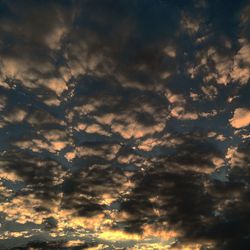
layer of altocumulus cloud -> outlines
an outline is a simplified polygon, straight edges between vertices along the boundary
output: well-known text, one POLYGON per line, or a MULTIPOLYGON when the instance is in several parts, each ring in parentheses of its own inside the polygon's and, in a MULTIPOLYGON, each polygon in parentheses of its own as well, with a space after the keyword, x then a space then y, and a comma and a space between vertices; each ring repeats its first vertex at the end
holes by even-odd
POLYGON ((3 1, 0 10, 0 116, 0 155, 1 241, 9 247, 18 246, 65 249, 75 246, 100 249, 120 248, 137 249, 165 249, 170 246, 176 249, 198 249, 203 246, 219 249, 234 249, 249 245, 249 179, 249 81, 250 76, 249 5, 242 0, 235 3, 196 1, 185 3, 170 1, 92 1, 52 1, 3 1), (212 177, 226 172, 220 179, 212 177), (221 16, 222 7, 226 12, 221 16))

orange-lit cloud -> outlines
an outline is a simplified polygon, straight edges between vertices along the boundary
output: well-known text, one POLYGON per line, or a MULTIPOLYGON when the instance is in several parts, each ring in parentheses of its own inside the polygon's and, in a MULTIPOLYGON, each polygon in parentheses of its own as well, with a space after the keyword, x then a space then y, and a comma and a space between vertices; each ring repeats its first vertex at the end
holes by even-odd
POLYGON ((240 128, 248 126, 250 123, 250 110, 246 108, 238 108, 236 109, 235 110, 233 116, 230 120, 230 124, 235 128, 240 128))

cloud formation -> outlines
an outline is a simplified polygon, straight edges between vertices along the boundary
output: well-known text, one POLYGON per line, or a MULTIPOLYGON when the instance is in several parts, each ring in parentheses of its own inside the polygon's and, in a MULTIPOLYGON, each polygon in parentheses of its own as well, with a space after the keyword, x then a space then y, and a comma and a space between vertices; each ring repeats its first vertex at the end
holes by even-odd
POLYGON ((226 249, 249 249, 249 165, 249 145, 250 105, 249 96, 250 62, 249 58, 250 48, 250 10, 248 1, 217 1, 193 0, 189 2, 156 0, 145 0, 26 1, 15 0, 0 2, 0 202, 0 245, 7 249, 226 249))
POLYGON ((250 123, 250 110, 246 108, 238 108, 236 109, 235 109, 233 117, 230 120, 231 125, 235 128, 240 128, 248 126, 250 123))

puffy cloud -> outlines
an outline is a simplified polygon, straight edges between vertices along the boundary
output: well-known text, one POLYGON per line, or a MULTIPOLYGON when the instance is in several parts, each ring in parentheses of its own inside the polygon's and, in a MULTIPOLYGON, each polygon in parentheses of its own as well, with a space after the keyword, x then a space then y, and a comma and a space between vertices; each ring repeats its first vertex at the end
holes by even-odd
POLYGON ((200 100, 199 99, 199 95, 197 93, 191 92, 190 93, 190 98, 194 101, 200 100))
POLYGON ((65 82, 61 79, 48 79, 44 85, 48 87, 48 88, 52 90, 59 96, 66 90, 68 89, 68 88, 65 82))
POLYGON ((248 44, 243 38, 243 41, 241 41, 241 46, 242 46, 235 56, 234 59, 234 63, 231 75, 233 80, 236 81, 238 81, 242 84, 246 84, 248 81, 250 77, 250 68, 249 70, 250 64, 250 60, 248 54, 249 56, 250 50, 250 44, 248 44))
POLYGON ((234 167, 249 168, 250 166, 250 160, 247 152, 249 148, 249 143, 245 142, 237 147, 234 147, 232 146, 227 149, 226 158, 229 164, 229 166, 234 167))
POLYGON ((62 24, 54 28, 55 29, 51 31, 51 33, 46 36, 45 37, 45 41, 49 48, 54 49, 60 49, 61 45, 61 41, 63 37, 66 33, 67 31, 67 27, 62 24))
POLYGON ((19 108, 16 108, 10 112, 4 119, 8 122, 13 123, 25 121, 24 120, 27 115, 27 112, 26 111, 19 108))
POLYGON ((237 128, 237 129, 240 128, 248 126, 250 123, 250 110, 246 108, 236 108, 234 111, 233 117, 229 120, 232 127, 237 128))
POLYGON ((98 43, 97 39, 93 33, 92 35, 90 31, 87 38, 76 37, 77 41, 74 41, 74 44, 70 44, 65 52, 65 57, 68 61, 68 65, 70 74, 76 78, 79 76, 82 76, 86 74, 94 74, 98 76, 102 76, 107 74, 111 74, 114 69, 114 63, 111 59, 107 57, 103 51, 96 49, 92 51, 92 45, 98 43))
POLYGON ((231 74, 232 70, 233 60, 230 56, 222 54, 214 47, 210 47, 205 50, 197 51, 196 55, 197 61, 197 62, 196 66, 192 65, 190 65, 187 69, 188 74, 193 78, 197 76, 202 72, 203 81, 207 84, 211 82, 214 80, 219 84, 227 85, 230 82, 231 78, 231 74), (214 64, 209 64, 210 61, 214 62, 212 63, 214 64))
POLYGON ((137 122, 134 119, 128 118, 128 120, 126 120, 125 124, 117 122, 112 124, 112 126, 111 127, 113 131, 120 134, 123 138, 127 139, 134 138, 138 138, 143 137, 147 135, 151 135, 155 133, 160 132, 164 129, 165 125, 164 123, 160 123, 155 125, 147 126, 144 125, 137 122))
POLYGON ((59 100, 56 98, 48 98, 50 99, 45 99, 44 102, 46 105, 51 106, 59 106, 60 104, 60 100, 59 100))
POLYGON ((197 120, 199 116, 198 115, 197 113, 193 112, 186 112, 184 108, 185 107, 178 106, 174 107, 171 111, 171 115, 176 118, 178 119, 185 120, 197 120))
POLYGON ((67 152, 64 157, 69 161, 73 160, 76 156, 76 152, 67 152))
POLYGON ((173 106, 174 107, 170 107, 170 113, 172 117, 183 120, 194 120, 198 119, 198 115, 196 112, 192 112, 186 111, 186 106, 185 108, 186 100, 183 95, 179 94, 174 94, 169 90, 167 90, 165 95, 168 100, 173 106))
POLYGON ((168 47, 164 48, 164 51, 163 51, 165 55, 170 56, 168 57, 175 58, 176 56, 176 49, 172 46, 166 46, 168 47))
POLYGON ((95 133, 98 134, 108 136, 110 136, 110 133, 109 133, 102 128, 99 124, 88 124, 80 123, 78 124, 76 129, 81 131, 85 131, 86 133, 95 134, 95 133))
MULTIPOLYGON (((45 150, 49 152, 54 153, 61 150, 71 143, 70 142, 65 140, 65 135, 62 131, 58 130, 52 130, 44 132, 44 138, 40 139, 36 138, 29 140, 20 140, 14 143, 13 144, 22 149, 28 149, 34 152, 41 152, 45 150)), ((39 136, 43 133, 39 132, 39 136)))
POLYGON ((182 15, 181 22, 181 26, 184 30, 184 31, 188 32, 188 34, 192 35, 196 33, 196 31, 197 33, 200 27, 201 20, 197 19, 195 19, 190 16, 186 13, 183 13, 182 15))
POLYGON ((205 117, 205 118, 209 117, 213 117, 217 115, 218 113, 218 111, 214 109, 215 110, 213 110, 209 112, 202 112, 199 114, 201 117, 205 117))
POLYGON ((208 98, 212 100, 214 100, 218 94, 218 91, 216 87, 211 85, 212 86, 202 86, 201 88, 203 92, 207 97, 208 98))
POLYGON ((215 132, 214 131, 210 131, 209 133, 208 131, 208 136, 210 139, 211 137, 216 139, 214 140, 223 141, 227 139, 223 134, 218 134, 215 132))

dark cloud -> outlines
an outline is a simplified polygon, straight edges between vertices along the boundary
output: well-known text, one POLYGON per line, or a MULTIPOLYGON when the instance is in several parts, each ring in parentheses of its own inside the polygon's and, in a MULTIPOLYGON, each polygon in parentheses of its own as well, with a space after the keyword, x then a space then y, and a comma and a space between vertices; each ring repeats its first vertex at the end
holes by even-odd
POLYGON ((10 248, 10 250, 23 250, 31 248, 40 249, 69 249, 76 250, 93 248, 94 247, 99 245, 96 243, 89 243, 77 244, 77 246, 68 246, 67 248, 67 242, 63 241, 59 241, 58 243, 57 241, 51 242, 36 241, 26 244, 26 246, 10 248))
POLYGON ((8 173, 14 173, 19 177, 21 181, 25 182, 26 186, 27 187, 23 188, 20 194, 25 196, 30 194, 34 195, 40 199, 50 201, 56 200, 59 198, 58 195, 60 191, 63 178, 66 174, 66 172, 57 162, 50 159, 43 159, 26 154, 16 153, 8 153, 2 157, 1 162, 1 167, 8 177, 8 173))
POLYGON ((106 207, 108 205, 120 198, 120 196, 127 190, 126 185, 127 179, 125 175, 118 169, 114 168, 110 166, 100 165, 94 165, 92 166, 78 171, 74 174, 67 180, 65 182, 63 186, 63 191, 62 208, 70 209, 74 208, 79 215, 84 216, 92 216, 97 213, 101 213, 106 207))
POLYGON ((164 222, 177 229, 183 231, 186 237, 194 237, 203 231, 204 224, 204 220, 209 220, 212 216, 213 206, 213 201, 211 196, 207 194, 204 188, 204 181, 207 179, 206 168, 210 167, 205 157, 201 157, 202 145, 202 141, 204 144, 205 155, 211 157, 210 155, 216 156, 218 152, 212 145, 210 149, 205 141, 196 139, 192 139, 192 144, 187 144, 190 139, 175 148, 174 157, 170 155, 163 158, 160 155, 157 159, 160 161, 154 163, 144 175, 138 176, 135 187, 131 193, 121 205, 122 210, 129 214, 130 219, 124 223, 129 223, 128 230, 138 230, 146 223, 164 222))

